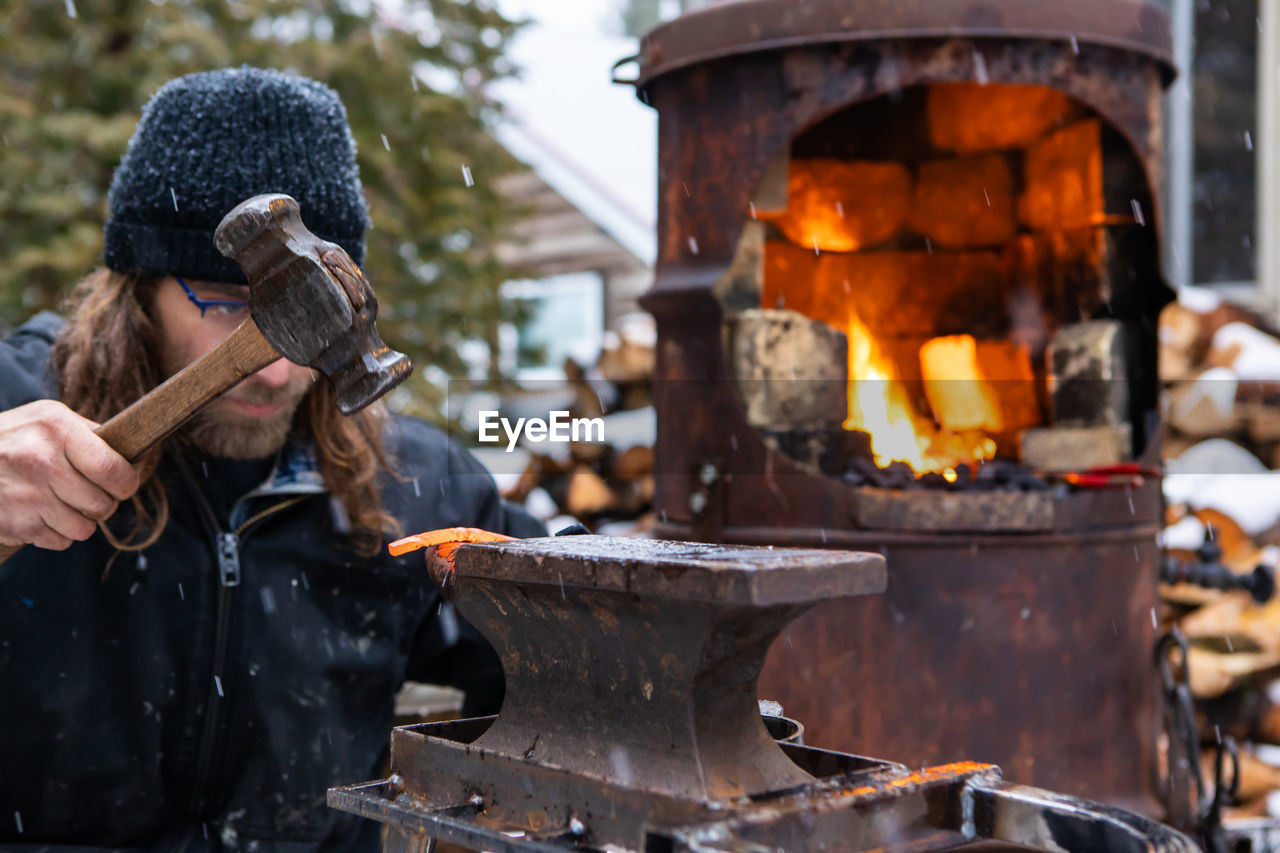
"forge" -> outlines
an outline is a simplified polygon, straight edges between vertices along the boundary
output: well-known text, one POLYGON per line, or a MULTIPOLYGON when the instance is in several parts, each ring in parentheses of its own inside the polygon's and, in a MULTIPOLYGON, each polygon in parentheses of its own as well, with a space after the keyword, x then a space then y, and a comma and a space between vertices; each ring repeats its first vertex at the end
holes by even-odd
POLYGON ((724 296, 731 336, 730 365, 748 405, 748 421, 797 462, 855 485, 949 487, 967 481, 996 488, 1044 488, 1058 475, 1132 461, 1135 442, 1144 442, 1151 399, 1129 398, 1129 367, 1142 368, 1144 312, 1129 290, 1151 202, 1132 154, 1096 113, 1049 87, 937 82, 913 87, 840 111, 801 133, 765 177, 787 185, 757 191, 738 249, 761 257, 755 280, 739 276, 724 296), (806 380, 815 356, 844 368, 843 381, 788 389, 790 375, 806 380), (813 335, 814 323, 827 331, 828 351, 797 358, 796 336, 813 335), (812 408, 786 405, 796 398, 812 400, 812 408), (764 206, 772 197, 786 202, 780 209, 764 206))
POLYGON ((1016 0, 738 0, 704 8, 660 26, 642 40, 635 87, 659 115, 658 255, 656 281, 641 302, 657 318, 657 507, 661 537, 709 542, 854 548, 882 553, 892 569, 885 596, 824 602, 784 630, 765 662, 760 689, 802 721, 815 744, 921 766, 982 756, 1017 780, 1160 815, 1168 784, 1157 778, 1158 692, 1153 664, 1160 504, 1155 318, 1172 296, 1160 270, 1161 93, 1172 78, 1170 18, 1155 0, 1085 0, 1057 4, 1016 0))

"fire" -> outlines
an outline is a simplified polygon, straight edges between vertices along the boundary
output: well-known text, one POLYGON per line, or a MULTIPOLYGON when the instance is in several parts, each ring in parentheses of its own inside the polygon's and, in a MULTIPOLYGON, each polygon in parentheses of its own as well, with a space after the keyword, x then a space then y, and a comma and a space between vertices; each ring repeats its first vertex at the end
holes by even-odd
POLYGON ((944 425, 950 416, 960 427, 948 430, 916 407, 897 367, 861 320, 851 313, 847 327, 849 347, 849 412, 843 428, 869 433, 875 463, 882 468, 896 462, 905 462, 918 474, 937 471, 953 483, 957 478, 956 465, 975 463, 994 458, 998 446, 984 431, 1002 426, 1000 403, 991 385, 983 380, 978 368, 977 344, 971 336, 953 336, 931 340, 921 348, 922 371, 928 387, 943 389, 929 394, 929 402, 944 425))
MULTIPOLYGON (((881 146, 839 145, 848 159, 794 156, 787 162, 786 208, 765 213, 760 307, 767 311, 785 310, 847 332, 848 376, 846 430, 867 433, 874 462, 881 467, 903 462, 918 474, 934 472, 953 484, 964 479, 964 468, 1014 452, 1023 431, 1046 423, 1044 370, 1032 366, 1043 359, 1052 329, 1061 320, 1064 288, 1082 288, 1082 307, 1102 292, 1098 226, 1108 219, 1103 183, 1103 126, 1097 118, 1083 118, 1067 96, 1043 87, 963 86, 930 87, 925 108, 914 117, 933 146, 927 150, 908 145, 903 162, 871 158, 881 146)), ((837 394, 832 406, 838 418, 841 402, 837 394)), ((781 188, 770 182, 769 199, 781 188)))
POLYGON ((856 315, 850 314, 848 329, 849 377, 849 413, 844 425, 845 429, 865 431, 870 435, 877 466, 885 467, 895 461, 904 461, 917 471, 930 470, 925 461, 924 452, 930 443, 919 417, 907 396, 892 360, 886 357, 867 328, 856 315))

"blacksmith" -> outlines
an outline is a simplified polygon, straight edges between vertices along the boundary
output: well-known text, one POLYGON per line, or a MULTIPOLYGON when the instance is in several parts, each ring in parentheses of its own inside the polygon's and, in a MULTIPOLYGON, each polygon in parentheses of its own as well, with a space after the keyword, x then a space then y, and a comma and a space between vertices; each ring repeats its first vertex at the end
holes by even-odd
POLYGON ((377 850, 379 826, 324 807, 327 786, 379 777, 397 690, 407 678, 466 689, 466 713, 494 712, 501 699, 501 671, 490 647, 446 607, 416 558, 391 558, 384 547, 389 535, 448 526, 475 526, 519 536, 543 535, 541 524, 502 502, 488 473, 439 431, 376 405, 349 419, 338 414, 329 382, 283 359, 247 378, 133 467, 98 438, 92 429, 222 340, 247 315, 245 277, 212 246, 213 228, 239 200, 270 191, 295 196, 310 231, 342 246, 361 264, 368 219, 344 108, 332 89, 278 72, 242 68, 180 77, 163 87, 148 104, 110 188, 103 266, 78 284, 65 318, 36 315, 0 346, 0 543, 31 545, 0 566, 0 850, 377 850))

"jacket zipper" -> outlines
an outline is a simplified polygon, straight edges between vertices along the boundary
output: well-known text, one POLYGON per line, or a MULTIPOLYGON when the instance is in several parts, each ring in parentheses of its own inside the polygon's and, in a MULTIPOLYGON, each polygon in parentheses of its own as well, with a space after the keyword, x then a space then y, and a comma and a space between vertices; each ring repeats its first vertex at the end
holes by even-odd
MULTIPOLYGON (((227 629, 233 590, 241 584, 240 553, 242 538, 254 527, 267 518, 299 503, 310 495, 302 495, 280 502, 252 516, 231 532, 223 532, 212 511, 205 505, 214 530, 219 581, 212 674, 208 690, 205 719, 198 756, 195 782, 190 803, 192 814, 198 817, 203 813, 213 758, 217 744, 217 732, 223 694, 221 679, 225 669, 228 637, 227 629)), ((204 503, 202 494, 199 500, 204 503)))

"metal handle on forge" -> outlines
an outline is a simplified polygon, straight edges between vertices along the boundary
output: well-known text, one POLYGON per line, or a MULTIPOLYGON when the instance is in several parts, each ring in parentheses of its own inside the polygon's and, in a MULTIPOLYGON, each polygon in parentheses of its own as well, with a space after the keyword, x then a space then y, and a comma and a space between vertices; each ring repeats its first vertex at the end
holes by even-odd
POLYGON ((611 83, 619 85, 626 85, 635 86, 639 80, 638 76, 630 79, 620 78, 618 75, 619 68, 625 65, 638 62, 640 58, 640 53, 630 55, 626 56, 616 61, 611 67, 611 83))

